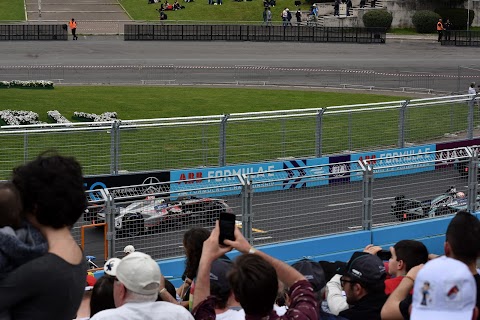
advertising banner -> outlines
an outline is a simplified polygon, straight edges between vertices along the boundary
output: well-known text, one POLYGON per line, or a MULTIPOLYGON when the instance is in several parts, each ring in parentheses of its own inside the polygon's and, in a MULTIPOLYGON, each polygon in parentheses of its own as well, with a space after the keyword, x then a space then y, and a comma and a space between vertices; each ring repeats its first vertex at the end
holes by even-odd
MULTIPOLYGON (((427 145, 398 149, 382 150, 374 152, 351 154, 352 170, 359 170, 360 166, 356 162, 359 160, 369 160, 371 165, 373 165, 375 177, 379 178, 397 176, 417 173, 435 170, 435 153, 432 153, 424 155, 418 155, 418 153, 422 153, 436 151, 436 145, 432 144, 433 145, 427 145), (431 163, 424 164, 425 161, 431 161, 431 163), (387 157, 389 159, 380 159, 387 157)), ((363 176, 352 176, 350 180, 353 181, 361 181, 363 176)))
POLYGON ((297 188, 311 187, 328 184, 328 180, 324 177, 318 176, 327 172, 329 166, 309 168, 304 168, 310 166, 319 166, 328 164, 328 158, 314 158, 316 159, 281 161, 276 162, 220 167, 191 169, 171 171, 171 177, 172 181, 170 188, 173 197, 202 194, 212 196, 239 195, 241 192, 242 187, 236 175, 247 174, 250 178, 255 192, 266 192, 297 188), (192 189, 202 188, 202 190, 192 190, 192 189))
POLYGON ((159 172, 139 173, 131 174, 109 175, 90 176, 84 177, 84 185, 86 190, 92 190, 108 188, 123 187, 126 188, 115 189, 115 192, 112 192, 114 197, 116 195, 121 196, 125 194, 137 194, 139 193, 144 194, 169 192, 169 183, 158 185, 149 186, 134 188, 130 186, 136 185, 146 185, 171 181, 170 180, 170 171, 157 171, 159 172))
POLYGON ((342 155, 329 157, 329 172, 331 173, 330 178, 330 183, 343 183, 350 182, 350 163, 351 159, 350 154, 346 155, 342 155))

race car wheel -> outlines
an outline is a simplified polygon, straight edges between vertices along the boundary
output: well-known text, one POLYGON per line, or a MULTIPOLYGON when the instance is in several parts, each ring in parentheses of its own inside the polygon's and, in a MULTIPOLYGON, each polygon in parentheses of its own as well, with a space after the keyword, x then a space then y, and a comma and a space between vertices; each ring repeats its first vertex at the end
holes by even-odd
POLYGON ((126 236, 133 237, 141 235, 145 230, 144 221, 144 217, 140 214, 132 214, 130 215, 126 215, 123 219, 123 234, 126 236))
POLYGON ((435 213, 436 216, 440 216, 445 215, 452 214, 453 212, 450 208, 446 207, 440 207, 442 208, 438 208, 435 213))

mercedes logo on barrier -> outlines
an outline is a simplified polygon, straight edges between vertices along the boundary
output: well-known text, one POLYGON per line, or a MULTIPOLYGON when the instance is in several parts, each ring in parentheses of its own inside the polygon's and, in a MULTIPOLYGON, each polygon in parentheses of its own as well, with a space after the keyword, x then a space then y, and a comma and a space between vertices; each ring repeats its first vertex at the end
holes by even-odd
MULTIPOLYGON (((160 182, 160 180, 158 178, 154 177, 149 177, 145 179, 142 184, 146 185, 153 184, 159 184, 160 182)), ((160 185, 156 186, 149 185, 145 190, 146 193, 156 193, 160 192, 161 187, 160 185)))

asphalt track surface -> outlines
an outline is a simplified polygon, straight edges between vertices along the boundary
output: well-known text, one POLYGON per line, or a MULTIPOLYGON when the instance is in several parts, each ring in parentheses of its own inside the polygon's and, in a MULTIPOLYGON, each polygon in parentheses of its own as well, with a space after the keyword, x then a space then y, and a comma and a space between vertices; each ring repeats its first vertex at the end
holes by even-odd
MULTIPOLYGON (((0 42, 0 66, 9 68, 9 73, 0 76, 12 80, 20 66, 45 65, 71 66, 78 69, 82 66, 116 66, 167 65, 205 67, 209 68, 248 65, 287 68, 357 69, 391 73, 400 70, 432 73, 446 77, 456 77, 459 65, 465 66, 478 64, 478 50, 474 48, 443 47, 432 41, 419 41, 393 40, 384 45, 352 44, 272 43, 238 42, 126 42, 118 37, 81 37, 78 41, 56 42, 27 41, 23 42, 0 42)), ((265 232, 255 234, 257 244, 282 241, 333 233, 357 230, 361 224, 361 182, 331 185, 326 187, 258 194, 254 194, 254 227, 265 232)), ((403 193, 410 197, 427 199, 444 192, 451 184, 460 189, 467 184, 452 167, 441 173, 436 172, 376 180, 374 192, 374 225, 396 222, 388 212, 394 196, 403 193)), ((120 256, 123 245, 132 244, 157 258, 182 255, 181 242, 183 233, 189 226, 184 228, 134 239, 118 239, 114 256, 120 256)), ((96 255, 101 262, 103 256, 103 234, 100 230, 90 229, 86 231, 85 253, 96 255)), ((117 72, 108 75, 109 69, 98 67, 92 75, 100 79, 118 76, 117 72)), ((240 197, 229 198, 229 203, 239 215, 240 197)), ((216 74, 205 72, 203 76, 215 80, 216 74)), ((129 78, 128 67, 122 76, 129 78)), ((465 78, 465 89, 470 81, 465 78)))
MULTIPOLYGON (((395 81, 398 73, 434 74, 433 79, 437 81, 429 84, 446 92, 451 92, 457 89, 458 66, 471 66, 478 65, 477 49, 472 47, 447 47, 430 40, 419 41, 397 40, 388 40, 386 45, 376 44, 292 43, 226 42, 123 41, 121 37, 113 36, 81 37, 78 41, 56 42, 27 41, 23 42, 2 42, 0 48, 0 80, 24 79, 28 76, 22 66, 50 66, 54 68, 60 66, 64 69, 60 74, 51 76, 63 79, 66 83, 139 83, 143 79, 156 76, 142 74, 138 69, 153 66, 172 66, 196 69, 196 75, 205 83, 228 82, 232 80, 232 71, 221 71, 236 66, 252 66, 259 70, 263 67, 274 68, 269 77, 281 78, 281 82, 286 85, 304 81, 311 82, 329 82, 328 74, 316 79, 316 70, 326 70, 335 71, 347 69, 360 71, 341 80, 346 83, 370 82, 369 76, 362 71, 374 71, 382 74, 375 80, 381 87, 381 82, 395 81), (297 72, 289 72, 289 68, 302 68, 297 72)), ((471 78, 467 77, 461 80, 459 88, 468 88, 471 78)), ((246 78, 255 76, 254 70, 246 78)), ((189 72, 185 71, 184 77, 189 78, 189 72)), ((479 72, 474 70, 477 77, 479 72)))

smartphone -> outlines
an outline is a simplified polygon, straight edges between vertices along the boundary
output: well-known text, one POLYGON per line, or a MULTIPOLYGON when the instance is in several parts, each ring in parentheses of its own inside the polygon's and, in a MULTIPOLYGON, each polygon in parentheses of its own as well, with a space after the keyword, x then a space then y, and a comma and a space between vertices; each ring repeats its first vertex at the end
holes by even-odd
POLYGON ((382 250, 378 252, 377 255, 382 261, 386 261, 390 259, 392 256, 391 252, 388 250, 382 250))
POLYGON ((235 226, 235 222, 236 218, 235 214, 225 212, 221 212, 220 215, 219 224, 220 228, 219 243, 223 245, 225 244, 222 242, 226 239, 234 241, 235 239, 234 234, 235 226))

